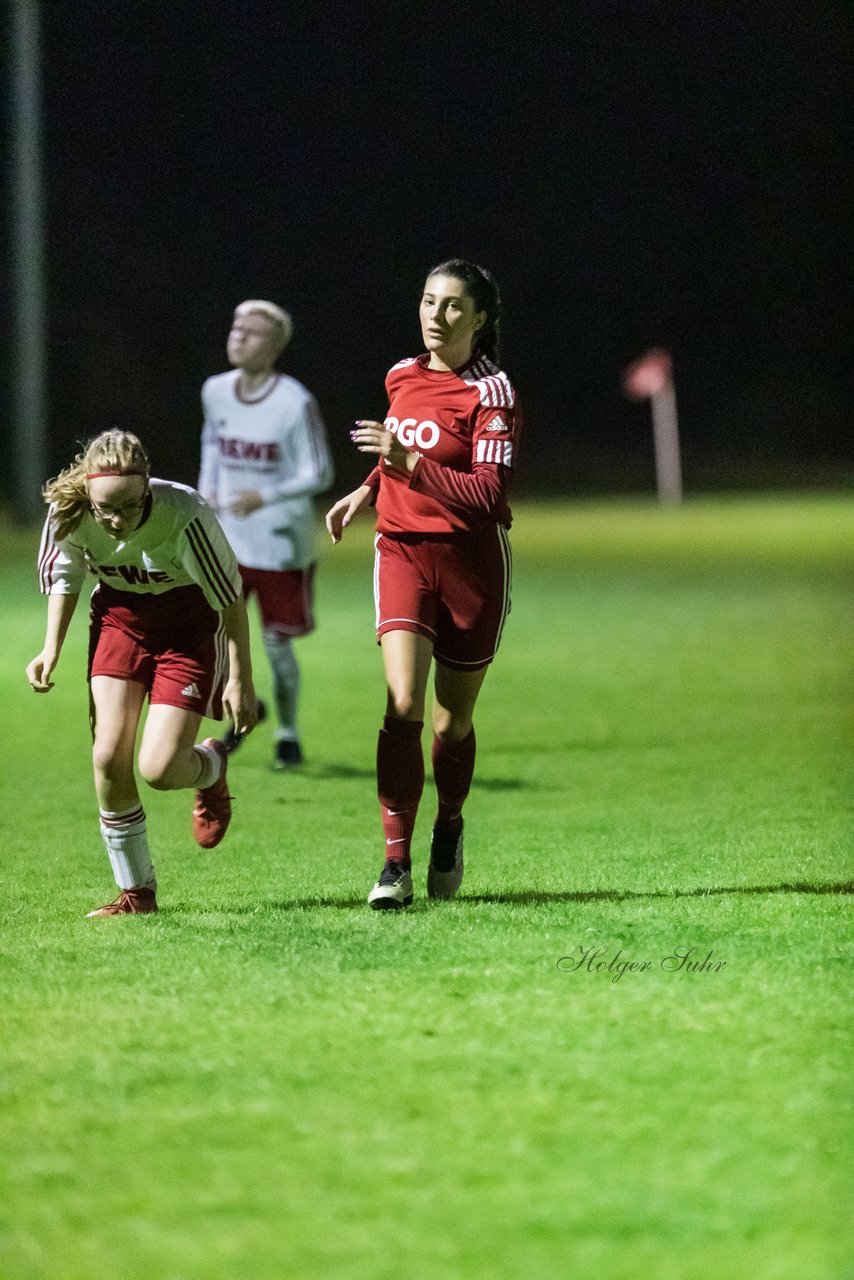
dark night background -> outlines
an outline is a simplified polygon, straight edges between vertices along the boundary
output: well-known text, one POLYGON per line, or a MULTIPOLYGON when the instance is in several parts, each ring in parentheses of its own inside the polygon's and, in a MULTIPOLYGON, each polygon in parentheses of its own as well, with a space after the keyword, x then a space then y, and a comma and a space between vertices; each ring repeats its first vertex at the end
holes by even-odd
POLYGON ((312 4, 80 1, 44 4, 42 13, 49 283, 50 468, 65 465, 79 440, 115 424, 137 430, 152 451, 155 472, 196 482, 202 379, 226 367, 223 349, 233 305, 249 295, 273 298, 293 312, 297 334, 282 366, 314 390, 330 430, 342 493, 366 471, 346 437, 352 419, 384 412, 384 372, 397 358, 420 351, 417 305, 425 269, 452 253, 474 257, 496 272, 505 294, 504 360, 526 406, 527 433, 519 488, 526 492, 645 491, 654 485, 648 406, 626 404, 618 390, 621 366, 652 344, 674 352, 686 488, 846 483, 852 382, 849 323, 852 157, 848 59, 854 12, 850 3, 670 3, 312 4))

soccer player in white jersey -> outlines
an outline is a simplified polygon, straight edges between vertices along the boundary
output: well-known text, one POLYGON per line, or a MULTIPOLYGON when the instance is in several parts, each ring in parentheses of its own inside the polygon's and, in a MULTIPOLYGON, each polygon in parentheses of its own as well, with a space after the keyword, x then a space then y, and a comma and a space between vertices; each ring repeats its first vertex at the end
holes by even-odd
MULTIPOLYGON (((313 630, 313 584, 315 565, 313 496, 327 489, 334 478, 325 430, 315 399, 299 381, 276 371, 274 364, 292 337, 292 319, 282 308, 266 300, 247 300, 236 308, 226 346, 232 370, 207 379, 201 391, 204 420, 199 490, 214 509, 237 556, 246 598, 256 593, 261 614, 264 646, 272 668, 276 713, 274 768, 285 768, 303 761, 297 722, 300 671, 291 641, 313 630)), ((241 738, 232 732, 226 736, 227 750, 234 751, 241 738)))
POLYGON ((223 743, 211 737, 195 744, 202 715, 221 718, 224 706, 237 732, 249 732, 256 720, 247 617, 236 560, 213 513, 197 492, 186 486, 151 477, 147 453, 135 435, 111 430, 91 440, 74 462, 44 487, 49 508, 39 555, 40 588, 49 597, 45 643, 27 667, 28 682, 37 693, 50 692, 65 636, 85 581, 97 579, 91 600, 89 663, 90 717, 93 733, 93 760, 101 830, 120 895, 88 915, 109 916, 157 911, 156 880, 134 768, 135 743, 146 694, 149 707, 136 761, 139 773, 154 790, 196 789, 192 834, 201 847, 213 848, 222 840, 232 815, 226 780, 227 754, 223 743))
POLYGON ((463 878, 463 807, 471 785, 475 761, 474 707, 486 673, 496 653, 510 604, 509 485, 516 454, 519 418, 514 388, 496 362, 500 298, 492 274, 465 259, 450 259, 429 272, 419 308, 425 353, 395 364, 385 379, 390 408, 384 422, 359 420, 351 438, 361 452, 379 455, 380 463, 361 486, 334 505, 325 518, 334 543, 354 517, 374 504, 378 513, 374 577, 378 642, 381 646, 387 684, 386 713, 377 746, 377 779, 386 863, 367 900, 374 909, 400 909, 413 901, 410 846, 425 775, 421 742, 428 677, 435 662, 431 753, 438 804, 432 832, 426 891, 431 898, 454 897, 463 878))

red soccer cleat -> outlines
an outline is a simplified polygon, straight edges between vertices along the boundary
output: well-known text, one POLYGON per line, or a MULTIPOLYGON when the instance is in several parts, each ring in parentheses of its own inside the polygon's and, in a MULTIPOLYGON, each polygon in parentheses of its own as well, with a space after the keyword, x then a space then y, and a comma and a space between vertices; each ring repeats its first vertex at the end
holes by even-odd
POLYGON ((222 760, 222 771, 218 780, 209 787, 196 790, 195 803, 192 816, 194 840, 203 848, 208 849, 216 847, 226 834, 231 818, 231 798, 228 791, 226 778, 228 755, 224 742, 211 738, 204 740, 202 745, 213 748, 222 760))
POLYGON ((154 913, 158 911, 155 890, 147 887, 136 887, 131 889, 124 889, 115 900, 97 909, 87 913, 87 918, 114 916, 122 914, 137 914, 154 913))

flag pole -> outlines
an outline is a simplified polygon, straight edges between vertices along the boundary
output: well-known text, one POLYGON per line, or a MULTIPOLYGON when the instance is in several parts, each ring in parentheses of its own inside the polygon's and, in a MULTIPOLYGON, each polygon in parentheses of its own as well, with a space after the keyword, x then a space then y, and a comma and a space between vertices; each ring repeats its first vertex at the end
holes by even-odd
POLYGON ((41 91, 39 61, 40 29, 38 0, 12 0, 10 43, 11 68, 10 83, 13 165, 11 189, 11 217, 14 355, 13 375, 14 487, 16 518, 22 522, 40 519, 43 512, 41 492, 46 466, 46 340, 41 155, 41 91))
POLYGON ((668 381, 664 387, 650 397, 651 405, 657 484, 659 500, 665 504, 680 504, 683 496, 680 453, 675 389, 672 381, 668 381))
POLYGON ((671 357, 668 351, 653 347, 623 370, 622 381, 624 394, 631 400, 649 399, 651 404, 654 450, 658 497, 662 504, 680 504, 683 496, 677 409, 671 357))

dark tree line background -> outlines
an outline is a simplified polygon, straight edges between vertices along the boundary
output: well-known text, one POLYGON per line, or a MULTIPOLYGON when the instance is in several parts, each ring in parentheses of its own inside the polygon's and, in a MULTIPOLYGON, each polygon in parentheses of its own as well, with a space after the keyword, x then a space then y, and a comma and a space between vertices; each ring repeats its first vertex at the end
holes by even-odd
POLYGON ((643 491, 654 484, 648 408, 620 397, 620 368, 651 344, 673 352, 688 488, 844 483, 851 430, 850 235, 852 164, 846 47, 854 29, 849 3, 720 3, 394 4, 312 4, 80 0, 43 5, 49 285, 50 464, 58 470, 81 438, 120 423, 142 434, 160 474, 195 482, 202 379, 225 367, 224 342, 233 306, 247 296, 271 297, 293 312, 296 334, 283 366, 315 391, 329 428, 343 492, 365 469, 346 438, 352 418, 382 413, 384 372, 397 358, 420 351, 417 304, 425 269, 452 253, 474 257, 495 271, 506 294, 505 363, 523 395, 528 425, 520 485, 527 492, 643 491))

